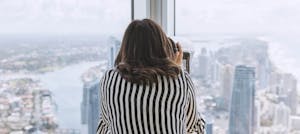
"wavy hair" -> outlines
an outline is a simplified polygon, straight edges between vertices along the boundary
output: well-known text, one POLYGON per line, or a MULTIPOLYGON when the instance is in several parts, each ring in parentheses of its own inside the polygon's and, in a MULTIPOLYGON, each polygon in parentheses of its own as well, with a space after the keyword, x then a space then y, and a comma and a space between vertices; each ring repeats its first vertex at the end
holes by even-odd
POLYGON ((175 56, 172 46, 170 41, 159 25, 153 21, 149 19, 145 19, 141 20, 135 20, 129 24, 124 34, 122 41, 120 50, 115 61, 115 66, 120 73, 122 77, 131 82, 136 83, 149 83, 157 82, 157 76, 160 75, 169 76, 173 78, 177 77, 180 72, 180 67, 174 62, 175 56))

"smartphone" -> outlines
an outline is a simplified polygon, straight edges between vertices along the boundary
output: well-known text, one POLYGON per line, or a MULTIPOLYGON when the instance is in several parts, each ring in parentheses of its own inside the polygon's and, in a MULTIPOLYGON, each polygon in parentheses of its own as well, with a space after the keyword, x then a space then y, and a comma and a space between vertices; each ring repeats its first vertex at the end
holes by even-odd
POLYGON ((190 52, 184 51, 183 54, 183 59, 182 64, 184 65, 182 65, 184 70, 186 70, 189 74, 190 72, 190 52))

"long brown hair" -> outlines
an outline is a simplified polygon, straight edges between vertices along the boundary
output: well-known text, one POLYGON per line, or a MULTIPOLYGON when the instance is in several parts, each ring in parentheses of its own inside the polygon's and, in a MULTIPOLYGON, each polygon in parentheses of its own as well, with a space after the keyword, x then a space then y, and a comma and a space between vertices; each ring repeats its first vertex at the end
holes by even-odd
POLYGON ((180 67, 174 62, 175 54, 168 38, 160 26, 153 21, 149 19, 145 19, 141 20, 135 20, 129 24, 126 30, 123 38, 121 47, 117 57, 115 61, 115 65, 117 69, 120 73, 122 77, 129 81, 136 83, 149 83, 157 82, 157 75, 169 76, 174 78, 178 76, 180 72, 180 67))

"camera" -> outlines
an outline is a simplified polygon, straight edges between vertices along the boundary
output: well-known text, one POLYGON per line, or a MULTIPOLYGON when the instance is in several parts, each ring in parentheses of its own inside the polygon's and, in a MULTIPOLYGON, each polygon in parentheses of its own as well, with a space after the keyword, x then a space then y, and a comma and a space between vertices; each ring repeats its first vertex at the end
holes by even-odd
MULTIPOLYGON (((182 63, 183 69, 187 71, 189 74, 190 72, 190 52, 186 51, 183 51, 183 58, 182 63)), ((179 51, 175 42, 170 38, 169 39, 169 40, 172 45, 172 46, 174 53, 178 52, 179 51)))
POLYGON ((185 70, 189 73, 190 73, 190 52, 184 51, 183 54, 183 59, 182 63, 185 70))

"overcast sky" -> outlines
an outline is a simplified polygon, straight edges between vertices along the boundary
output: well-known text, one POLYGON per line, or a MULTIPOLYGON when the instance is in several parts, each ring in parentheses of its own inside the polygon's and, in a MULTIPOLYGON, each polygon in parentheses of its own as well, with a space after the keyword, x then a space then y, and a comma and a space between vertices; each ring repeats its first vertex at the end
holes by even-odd
POLYGON ((177 28, 178 34, 212 33, 267 33, 300 33, 300 0, 177 0, 177 28))
MULTIPOLYGON (((300 33, 300 0, 176 0, 176 29, 177 35, 191 35, 213 33, 211 34, 233 33, 254 34, 256 33, 279 34, 280 36, 270 38, 275 41, 271 47, 271 55, 276 63, 284 70, 289 70, 290 73, 295 73, 300 80, 300 69, 296 68, 300 66, 300 54, 298 54, 300 40, 298 36, 300 33)), ((92 34, 96 33, 109 34, 115 33, 122 34, 130 21, 131 5, 131 0, 0 0, 0 34, 15 33, 62 34, 84 34, 88 33, 92 34)))
MULTIPOLYGON (((130 0, 0 0, 0 33, 116 33, 124 30, 130 20, 130 0)), ((177 34, 218 33, 263 33, 267 32, 276 33, 300 33, 300 8, 300 0, 176 0, 176 14, 177 34)))
POLYGON ((51 34, 62 33, 117 33, 124 29, 130 20, 130 0, 0 0, 0 33, 46 33, 44 34, 53 33, 51 34))

